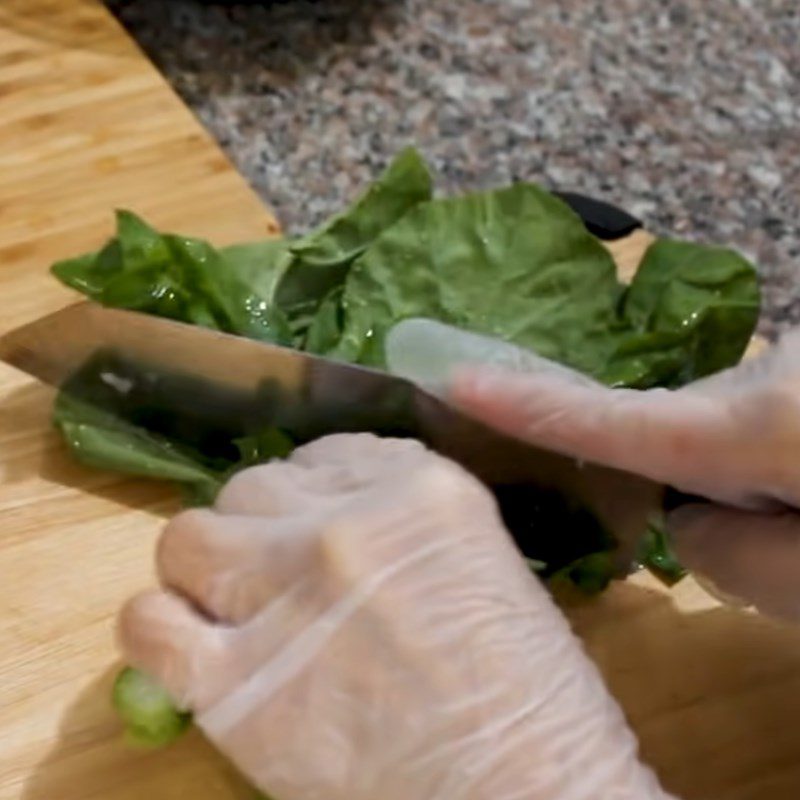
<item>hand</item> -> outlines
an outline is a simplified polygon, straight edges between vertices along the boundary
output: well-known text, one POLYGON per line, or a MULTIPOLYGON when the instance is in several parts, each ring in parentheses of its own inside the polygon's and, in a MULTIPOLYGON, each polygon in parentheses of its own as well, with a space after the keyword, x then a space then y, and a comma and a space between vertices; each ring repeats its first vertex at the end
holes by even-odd
MULTIPOLYGON (((711 580, 723 593, 748 600, 766 613, 800 620, 800 360, 800 331, 796 331, 758 358, 675 391, 610 389, 570 371, 528 355, 519 373, 474 368, 462 371, 452 382, 450 399, 467 413, 500 430, 530 442, 578 458, 630 471, 716 501, 718 505, 691 505, 674 512, 669 521, 678 555, 686 566, 711 580)), ((455 350, 452 341, 439 349, 455 350)))
POLYGON ((225 487, 214 509, 186 511, 169 524, 159 547, 158 564, 164 590, 137 598, 123 611, 120 627, 123 650, 130 662, 159 680, 183 706, 194 711, 197 723, 260 789, 281 800, 432 800, 536 798, 540 800, 648 799, 665 797, 651 773, 637 762, 635 741, 599 676, 538 580, 530 574, 503 528, 490 493, 466 472, 411 440, 380 439, 367 434, 331 436, 296 450, 289 460, 244 470, 225 487))

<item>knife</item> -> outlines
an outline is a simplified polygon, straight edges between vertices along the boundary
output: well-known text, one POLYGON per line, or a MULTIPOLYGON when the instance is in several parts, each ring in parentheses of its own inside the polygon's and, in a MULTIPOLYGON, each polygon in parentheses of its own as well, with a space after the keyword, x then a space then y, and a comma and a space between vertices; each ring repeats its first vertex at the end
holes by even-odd
POLYGON ((665 487, 634 475, 575 460, 516 441, 466 417, 429 392, 407 380, 385 372, 323 358, 308 353, 140 313, 103 307, 87 301, 54 313, 0 337, 0 359, 58 388, 89 363, 94 363, 102 380, 121 394, 140 398, 167 413, 241 434, 275 424, 299 442, 335 432, 373 431, 379 434, 415 436, 440 453, 454 459, 491 486, 530 486, 542 491, 555 491, 588 512, 620 541, 620 569, 628 569, 636 545, 654 513, 663 507, 665 487))

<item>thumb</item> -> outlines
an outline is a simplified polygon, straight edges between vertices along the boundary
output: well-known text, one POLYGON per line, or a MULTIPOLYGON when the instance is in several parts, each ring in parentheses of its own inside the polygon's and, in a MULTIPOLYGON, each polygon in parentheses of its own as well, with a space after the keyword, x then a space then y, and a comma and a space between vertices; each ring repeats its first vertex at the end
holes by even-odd
POLYGON ((184 600, 170 593, 154 591, 138 595, 123 608, 118 621, 118 636, 123 654, 130 664, 146 673, 164 687, 179 707, 194 710, 208 703, 207 690, 215 688, 211 673, 218 671, 225 656, 220 630, 204 619, 184 600))
POLYGON ((710 505, 691 505, 680 508, 670 515, 668 523, 677 556, 686 567, 709 580, 724 594, 747 601, 765 614, 800 622, 800 515, 788 511, 777 514, 763 514, 710 505))

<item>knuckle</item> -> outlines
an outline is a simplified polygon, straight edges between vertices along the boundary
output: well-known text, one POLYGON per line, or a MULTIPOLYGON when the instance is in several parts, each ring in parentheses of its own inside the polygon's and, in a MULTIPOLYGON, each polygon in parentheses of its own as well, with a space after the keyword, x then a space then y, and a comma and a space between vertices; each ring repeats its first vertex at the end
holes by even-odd
POLYGON ((339 515, 323 524, 320 529, 317 537, 320 550, 326 554, 335 554, 350 547, 353 537, 363 533, 363 526, 356 515, 345 514, 339 515))
POLYGON ((295 494, 302 489, 305 470, 289 462, 274 461, 269 463, 248 468, 234 475, 222 489, 217 498, 215 508, 224 513, 245 514, 281 513, 295 504, 295 494))
POLYGON ((489 495, 477 479, 456 464, 440 457, 432 456, 415 472, 410 487, 415 496, 423 497, 447 504, 471 497, 489 495))
POLYGON ((159 574, 164 575, 169 573, 173 567, 179 565, 190 556, 195 555, 209 531, 216 525, 216 513, 208 509, 190 509, 177 515, 167 523, 157 545, 156 562, 159 574))
POLYGON ((264 468, 271 465, 263 465, 248 468, 237 473, 227 481, 219 493, 216 503, 217 507, 224 507, 230 505, 235 505, 238 498, 247 495, 256 489, 257 485, 263 480, 263 474, 264 468))
POLYGON ((409 505, 414 505, 418 510, 418 516, 423 516, 449 538, 466 537, 470 531, 493 529, 499 518, 496 501, 491 492, 479 480, 462 468, 442 458, 428 464, 416 473, 413 481, 409 486, 409 505))
POLYGON ((317 541, 319 561, 329 575, 345 582, 356 580, 366 569, 365 560, 368 549, 365 541, 367 530, 363 520, 356 515, 344 514, 326 523, 320 530, 317 541))
POLYGON ((405 453, 424 452, 426 448, 419 441, 407 438, 382 437, 372 433, 333 433, 296 449, 291 458, 292 463, 308 466, 355 461, 388 459, 405 453))
POLYGON ((130 599, 124 604, 117 617, 116 634, 118 642, 123 651, 127 655, 139 649, 141 640, 149 634, 153 627, 154 622, 160 618, 162 603, 162 594, 157 590, 149 590, 130 599))
POLYGON ((217 495, 215 502, 215 508, 224 512, 231 512, 235 510, 237 505, 237 498, 241 495, 247 493, 247 487, 251 482, 246 475, 247 469, 231 478, 228 481, 221 489, 217 495))

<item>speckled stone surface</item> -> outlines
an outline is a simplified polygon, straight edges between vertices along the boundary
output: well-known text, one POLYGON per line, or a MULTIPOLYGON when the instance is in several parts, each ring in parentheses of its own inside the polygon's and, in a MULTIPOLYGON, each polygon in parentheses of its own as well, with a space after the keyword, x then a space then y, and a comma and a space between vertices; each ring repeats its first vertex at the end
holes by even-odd
POLYGON ((419 145, 438 172, 441 190, 456 191, 528 179, 606 197, 642 217, 652 231, 733 245, 758 262, 764 275, 765 309, 762 331, 772 335, 800 321, 800 6, 796 0, 306 0, 238 4, 175 0, 108 0, 113 9, 291 231, 302 231, 343 205, 404 144, 419 145))

